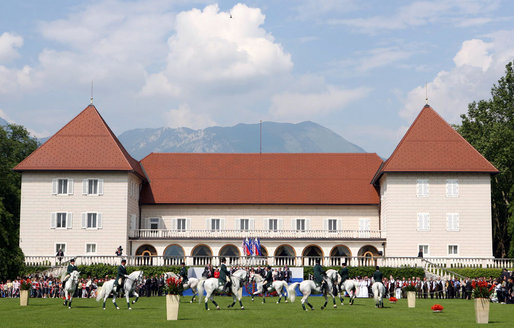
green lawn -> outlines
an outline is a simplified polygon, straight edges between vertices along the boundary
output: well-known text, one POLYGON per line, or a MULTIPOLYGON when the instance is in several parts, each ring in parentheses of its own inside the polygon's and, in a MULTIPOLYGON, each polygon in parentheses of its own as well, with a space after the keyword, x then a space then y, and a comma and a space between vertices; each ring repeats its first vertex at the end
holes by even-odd
MULTIPOLYGON (((62 301, 53 299, 30 299, 29 307, 19 307, 19 299, 0 299, 0 327, 160 327, 164 326, 177 327, 277 327, 283 328, 294 327, 392 327, 476 327, 473 305, 473 301, 459 300, 417 300, 416 308, 409 309, 404 298, 396 304, 390 304, 386 301, 384 309, 376 309, 372 299, 357 299, 353 306, 346 304, 335 309, 331 307, 321 311, 322 297, 311 297, 310 301, 317 309, 308 312, 302 311, 299 299, 293 304, 276 304, 271 297, 265 305, 259 300, 252 302, 248 297, 243 300, 246 309, 242 312, 239 308, 227 309, 227 305, 232 301, 227 297, 216 297, 217 301, 223 309, 217 312, 211 302, 212 311, 205 311, 203 304, 189 304, 190 297, 183 297, 181 301, 178 321, 166 321, 164 297, 141 298, 134 306, 132 311, 128 311, 122 300, 118 303, 122 310, 115 310, 109 298, 106 311, 101 310, 101 304, 89 299, 74 299, 74 308, 70 310, 62 305, 62 301), (432 313, 430 307, 436 303, 443 305, 445 310, 441 313, 432 313)), ((489 326, 498 327, 513 327, 514 319, 514 305, 491 304, 489 326)))

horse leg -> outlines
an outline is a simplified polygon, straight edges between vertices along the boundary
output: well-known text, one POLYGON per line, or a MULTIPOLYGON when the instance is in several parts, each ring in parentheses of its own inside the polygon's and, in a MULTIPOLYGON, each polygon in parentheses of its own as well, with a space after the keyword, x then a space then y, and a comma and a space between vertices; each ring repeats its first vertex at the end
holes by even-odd
POLYGON ((112 299, 113 304, 118 311, 119 309, 119 308, 117 304, 116 303, 116 292, 114 292, 113 295, 113 301, 112 299))
POLYGON ((336 308, 337 308, 336 301, 336 296, 332 295, 333 301, 333 307, 336 308))
POLYGON ((72 295, 71 293, 70 298, 68 305, 68 307, 70 310, 72 305, 73 293, 72 295))
POLYGON ((321 307, 322 310, 325 309, 326 306, 328 302, 328 298, 326 294, 324 295, 323 295, 325 299, 324 305, 321 307))
POLYGON ((130 305, 130 301, 129 296, 130 298, 130 293, 128 290, 126 293, 125 291, 126 303, 127 301, 128 310, 132 310, 131 306, 130 305))
POLYGON ((211 295, 211 300, 214 305, 215 305, 217 310, 221 310, 220 309, 219 305, 215 302, 212 296, 211 295))
POLYGON ((64 301, 63 305, 66 306, 67 306, 68 300, 68 293, 66 289, 65 291, 64 301))
POLYGON ((211 310, 208 308, 208 303, 210 296, 208 293, 205 298, 205 303, 204 301, 205 305, 205 309, 207 310, 211 310))
POLYGON ((136 298, 133 302, 132 300, 132 304, 134 304, 138 301, 139 295, 139 294, 134 291, 135 292, 133 292, 136 297, 136 298))

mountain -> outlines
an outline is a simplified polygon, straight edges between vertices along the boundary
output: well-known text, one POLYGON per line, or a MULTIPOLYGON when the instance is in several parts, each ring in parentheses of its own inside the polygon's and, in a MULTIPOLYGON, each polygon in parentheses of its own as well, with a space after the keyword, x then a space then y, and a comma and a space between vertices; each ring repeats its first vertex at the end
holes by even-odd
MULTIPOLYGON (((141 159, 152 152, 233 153, 259 153, 259 124, 238 124, 231 127, 210 127, 205 129, 195 130, 187 128, 175 128, 135 129, 126 131, 119 136, 119 140, 134 158, 141 159)), ((262 152, 269 153, 354 153, 366 152, 360 147, 351 143, 331 130, 313 122, 307 121, 295 124, 270 122, 262 122, 262 152)))
POLYGON ((9 123, 0 117, 0 126, 5 126, 9 123))

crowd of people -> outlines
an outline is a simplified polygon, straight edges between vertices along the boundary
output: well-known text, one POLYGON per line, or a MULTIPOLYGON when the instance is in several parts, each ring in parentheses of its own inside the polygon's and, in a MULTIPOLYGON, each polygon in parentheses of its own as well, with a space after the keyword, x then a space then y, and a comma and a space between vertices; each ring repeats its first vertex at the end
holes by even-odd
MULTIPOLYGON (((506 304, 514 304, 514 274, 504 269, 500 277, 496 278, 492 277, 487 278, 471 279, 467 278, 463 279, 456 278, 445 280, 440 278, 400 277, 394 278, 393 276, 381 279, 386 289, 386 297, 404 298, 406 294, 405 289, 408 285, 415 287, 418 298, 447 299, 472 299, 472 289, 479 283, 484 283, 491 292, 491 301, 506 304)), ((31 298, 62 298, 64 294, 63 285, 60 279, 52 276, 34 277, 23 278, 31 283, 31 298)), ((229 272, 234 272, 241 269, 247 270, 251 273, 262 275, 264 279, 281 280, 290 283, 292 277, 291 270, 286 266, 277 268, 261 267, 248 267, 233 266, 229 272)), ((161 296, 165 294, 165 275, 145 276, 138 287, 140 296, 161 296)), ((98 287, 113 277, 106 276, 100 278, 92 277, 83 278, 79 280, 75 297, 88 298, 95 298, 98 287)), ((12 281, 0 282, 0 298, 7 298, 19 297, 20 285, 23 279, 19 277, 12 281)), ((357 297, 367 298, 372 296, 371 290, 372 278, 367 276, 361 277, 354 277, 359 283, 359 287, 357 297)), ((219 278, 220 268, 213 267, 209 264, 203 269, 202 278, 219 278)), ((181 276, 187 280, 187 275, 181 272, 181 276)), ((347 275, 347 268, 343 268, 343 274, 347 275)))

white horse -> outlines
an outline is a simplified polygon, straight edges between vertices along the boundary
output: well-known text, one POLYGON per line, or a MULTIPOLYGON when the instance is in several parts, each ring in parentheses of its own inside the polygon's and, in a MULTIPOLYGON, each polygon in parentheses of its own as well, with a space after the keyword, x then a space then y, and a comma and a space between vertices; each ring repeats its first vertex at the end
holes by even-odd
POLYGON ((254 296, 263 293, 263 298, 262 303, 265 303, 265 293, 270 292, 274 290, 276 291, 279 297, 278 301, 275 303, 279 304, 283 296, 287 304, 287 297, 286 293, 288 285, 287 282, 278 280, 273 281, 267 291, 263 291, 263 284, 264 278, 260 274, 256 274, 252 272, 250 275, 250 280, 251 282, 255 281, 256 285, 256 291, 252 295, 252 301, 254 300, 254 296))
MULTIPOLYGON (((209 311, 208 304, 209 298, 219 311, 220 307, 219 306, 213 299, 213 294, 215 291, 222 292, 225 284, 219 284, 218 278, 210 278, 208 279, 200 279, 198 284, 198 288, 199 302, 201 302, 205 290, 206 294, 205 299, 205 309, 209 311)), ((237 299, 241 307, 244 311, 244 307, 241 300, 241 296, 239 295, 239 291, 242 287, 243 282, 247 280, 247 270, 238 270, 231 275, 232 286, 231 284, 231 290, 233 299, 233 303, 228 306, 230 308, 234 306, 237 299)))
MULTIPOLYGON (((183 284, 184 291, 190 287, 193 293, 193 296, 190 302, 191 303, 193 303, 196 298, 198 294, 198 285, 199 279, 193 277, 189 278, 188 277, 188 282, 183 284)), ((182 278, 175 273, 173 272, 168 272, 164 274, 166 280, 171 277, 175 279, 179 279, 182 278)))
POLYGON ((341 286, 340 291, 339 297, 342 305, 343 303, 344 305, 344 293, 346 292, 350 298, 349 303, 351 305, 353 305, 357 294, 358 293, 359 285, 358 281, 350 279, 346 279, 344 283, 339 286, 341 286))
MULTIPOLYGON (((137 303, 139 296, 135 289, 137 285, 141 283, 143 275, 143 271, 134 271, 126 278, 123 285, 123 289, 127 303, 128 309, 131 310, 130 303, 130 294, 133 293, 136 297, 132 304, 137 303)), ((112 291, 115 279, 112 279, 104 283, 97 295, 96 302, 103 298, 103 309, 105 309, 106 300, 112 291)), ((116 309, 120 309, 116 303, 116 292, 113 292, 113 299, 112 301, 116 309)))
POLYGON ((68 305, 68 308, 71 309, 72 302, 73 296, 76 290, 78 283, 80 272, 79 272, 75 270, 70 275, 64 286, 65 295, 64 306, 68 305))
MULTIPOLYGON (((295 301, 296 293, 296 288, 299 284, 299 289, 303 296, 301 301, 302 307, 305 311, 307 311, 305 304, 309 306, 311 310, 314 310, 313 306, 308 302, 308 297, 312 294, 321 294, 321 286, 317 287, 314 281, 310 280, 305 280, 300 283, 296 282, 288 286, 288 296, 290 301, 293 302, 295 301)), ((330 279, 324 279, 327 283, 327 291, 323 295, 325 299, 325 304, 321 307, 322 311, 326 306, 328 302, 327 294, 334 297, 333 293, 332 295, 333 287, 332 283, 330 279)))
POLYGON ((376 308, 383 308, 383 298, 385 294, 385 286, 380 282, 374 282, 372 286, 372 292, 374 296, 376 308))

